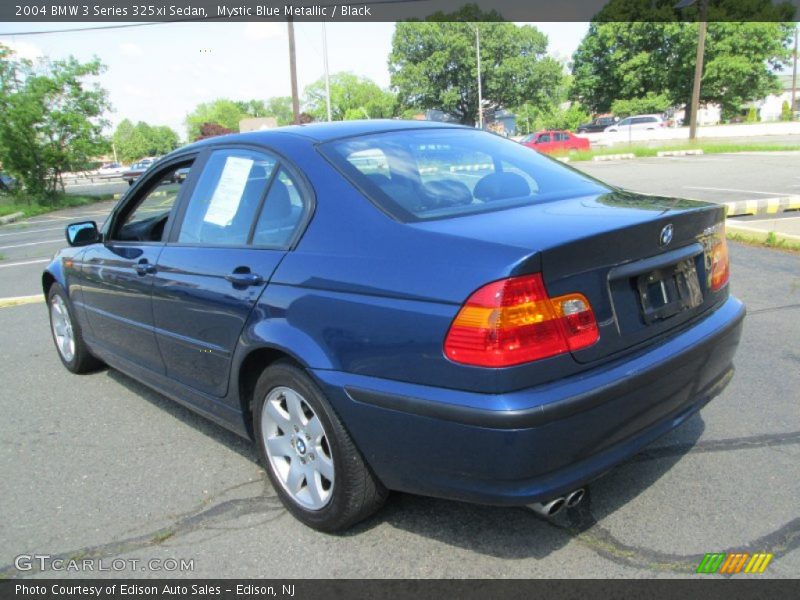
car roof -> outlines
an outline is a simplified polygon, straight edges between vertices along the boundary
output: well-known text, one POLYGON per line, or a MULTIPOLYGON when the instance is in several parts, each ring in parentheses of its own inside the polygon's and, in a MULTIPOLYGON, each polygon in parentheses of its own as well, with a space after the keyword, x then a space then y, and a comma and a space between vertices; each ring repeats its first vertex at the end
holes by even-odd
POLYGON ((330 141, 336 139, 378 133, 397 131, 433 129, 473 129, 465 126, 432 121, 420 121, 380 119, 313 123, 304 125, 294 125, 243 133, 231 134, 209 138, 191 144, 180 149, 181 152, 190 149, 198 149, 204 146, 225 143, 269 144, 286 135, 303 137, 314 143, 330 141))

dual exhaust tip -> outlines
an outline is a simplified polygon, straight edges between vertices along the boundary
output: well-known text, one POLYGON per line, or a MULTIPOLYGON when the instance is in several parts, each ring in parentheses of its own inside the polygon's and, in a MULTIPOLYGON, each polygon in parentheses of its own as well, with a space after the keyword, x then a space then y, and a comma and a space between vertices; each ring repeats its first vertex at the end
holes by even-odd
POLYGON ((585 498, 585 489, 579 488, 563 496, 560 496, 547 502, 529 504, 528 507, 536 513, 547 518, 551 518, 558 514, 564 507, 571 508, 576 506, 585 498))

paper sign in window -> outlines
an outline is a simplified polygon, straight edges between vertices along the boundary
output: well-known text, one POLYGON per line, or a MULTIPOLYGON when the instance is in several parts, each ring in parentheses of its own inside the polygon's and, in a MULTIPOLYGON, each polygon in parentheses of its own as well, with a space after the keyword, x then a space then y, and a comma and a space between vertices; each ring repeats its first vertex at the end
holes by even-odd
POLYGON ((205 222, 224 227, 230 224, 237 212, 254 160, 238 157, 228 157, 204 217, 205 222))

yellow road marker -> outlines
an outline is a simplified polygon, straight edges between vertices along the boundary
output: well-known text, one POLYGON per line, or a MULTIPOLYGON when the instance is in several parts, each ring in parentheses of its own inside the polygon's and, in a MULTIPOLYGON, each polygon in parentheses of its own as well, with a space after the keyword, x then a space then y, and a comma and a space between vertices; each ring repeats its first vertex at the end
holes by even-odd
POLYGON ((38 294, 34 295, 14 297, 0 298, 0 308, 4 308, 42 302, 45 300, 43 294, 38 294))

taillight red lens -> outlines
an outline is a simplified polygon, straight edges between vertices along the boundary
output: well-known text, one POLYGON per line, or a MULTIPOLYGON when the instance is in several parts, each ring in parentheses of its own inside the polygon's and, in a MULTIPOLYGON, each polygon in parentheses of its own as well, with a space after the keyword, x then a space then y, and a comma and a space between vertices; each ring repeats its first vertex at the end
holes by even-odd
POLYGON ((588 300, 580 294, 570 294, 554 298, 548 297, 540 273, 492 282, 473 293, 458 313, 446 337, 444 347, 446 356, 455 362, 484 367, 504 367, 532 361, 584 348, 596 342, 599 334, 595 318, 588 300))

